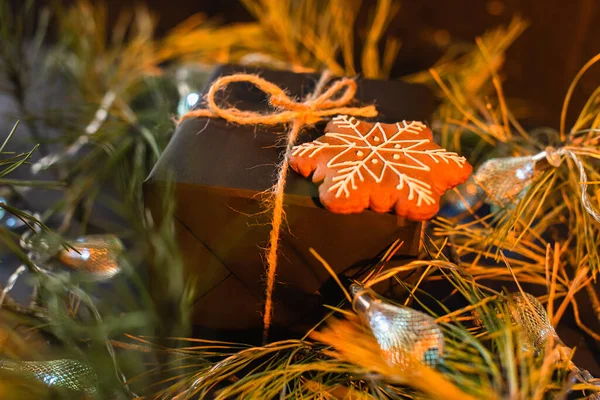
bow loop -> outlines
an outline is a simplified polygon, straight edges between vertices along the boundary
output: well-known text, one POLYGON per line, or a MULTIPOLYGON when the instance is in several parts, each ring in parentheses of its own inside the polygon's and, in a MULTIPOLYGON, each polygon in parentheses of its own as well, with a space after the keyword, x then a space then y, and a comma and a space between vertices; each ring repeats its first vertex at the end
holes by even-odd
POLYGON ((344 106, 351 102, 354 98, 356 91, 356 83, 353 79, 345 78, 336 82, 324 93, 317 97, 313 102, 320 108, 327 109, 332 108, 336 108, 344 106))
POLYGON ((261 124, 272 125, 292 122, 296 120, 304 124, 313 124, 333 115, 342 114, 365 117, 372 117, 377 115, 377 111, 373 106, 359 107, 346 107, 354 98, 357 86, 355 80, 348 78, 343 78, 335 82, 322 93, 323 87, 331 75, 326 74, 317 86, 314 93, 304 101, 299 101, 287 95, 282 88, 256 75, 250 74, 237 74, 218 78, 211 86, 206 96, 207 109, 193 110, 182 117, 180 122, 186 119, 200 117, 219 117, 238 124, 261 124), (249 83, 255 86, 268 96, 268 102, 275 112, 269 113, 262 113, 251 111, 246 111, 235 108, 226 108, 217 104, 215 98, 217 93, 224 90, 230 84, 236 82, 249 83))

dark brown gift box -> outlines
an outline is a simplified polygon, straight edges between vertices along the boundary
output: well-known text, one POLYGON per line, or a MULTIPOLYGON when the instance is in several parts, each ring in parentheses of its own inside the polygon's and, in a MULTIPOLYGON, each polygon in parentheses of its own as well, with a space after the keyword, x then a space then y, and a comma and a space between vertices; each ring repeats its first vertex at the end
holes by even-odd
MULTIPOLYGON (((170 178, 175 184, 177 232, 187 271, 197 281, 193 324, 205 331, 222 332, 260 330, 264 303, 264 249, 268 244, 270 215, 264 213, 261 194, 273 185, 277 166, 282 157, 281 134, 286 127, 264 127, 235 125, 220 119, 187 119, 177 129, 171 141, 145 183, 145 202, 152 212, 157 212, 158 207, 153 207, 165 181, 170 178)), ((287 330, 306 326, 320 319, 323 313, 323 300, 328 295, 330 276, 324 268, 308 251, 312 246, 341 276, 359 272, 397 239, 405 241, 397 255, 406 258, 417 256, 421 224, 401 219, 392 214, 379 214, 371 211, 350 215, 340 215, 329 212, 319 204, 317 185, 290 170, 286 186, 285 205, 287 224, 282 234, 275 292, 274 328, 287 330)), ((378 121, 389 122, 401 120, 426 120, 434 108, 434 100, 426 88, 401 82, 358 79, 357 105, 375 104, 379 112, 378 121)), ((319 76, 225 65, 216 69, 211 81, 220 76, 241 72, 258 72, 263 78, 284 88, 291 95, 304 97, 312 91, 319 76)), ((266 96, 251 84, 235 84, 225 91, 221 100, 240 109, 268 112, 266 96)), ((301 133, 299 142, 310 141, 323 134, 325 121, 301 133)))

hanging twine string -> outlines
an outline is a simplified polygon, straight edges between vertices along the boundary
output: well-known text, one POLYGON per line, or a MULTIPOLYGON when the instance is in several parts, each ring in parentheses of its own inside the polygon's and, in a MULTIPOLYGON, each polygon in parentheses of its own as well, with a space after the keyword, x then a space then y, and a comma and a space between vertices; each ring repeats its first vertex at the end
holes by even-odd
POLYGON ((600 213, 594 206, 589 199, 587 191, 588 187, 588 181, 586 172, 583 164, 576 153, 579 151, 583 151, 585 155, 590 152, 586 149, 580 150, 576 147, 570 146, 561 147, 556 149, 550 146, 548 146, 544 151, 537 154, 531 158, 535 161, 546 159, 551 166, 555 167, 559 167, 562 163, 564 155, 570 157, 578 169, 580 177, 579 178, 579 182, 581 190, 581 200, 584 207, 589 214, 598 222, 600 222, 600 213))
POLYGON ((362 107, 351 107, 347 106, 354 98, 357 87, 355 80, 348 78, 343 78, 336 81, 325 90, 326 86, 332 77, 331 73, 326 71, 322 75, 313 92, 303 101, 289 97, 282 88, 253 74, 238 74, 221 77, 212 84, 206 96, 207 108, 194 110, 181 117, 180 122, 192 118, 205 117, 222 118, 230 122, 245 125, 254 125, 261 124, 271 126, 279 124, 290 124, 286 137, 286 149, 283 159, 278 167, 277 180, 270 192, 269 207, 272 211, 270 238, 266 256, 267 266, 266 298, 263 319, 264 328, 262 340, 266 341, 271 322, 273 309, 273 291, 275 282, 280 232, 285 215, 283 206, 284 192, 292 149, 302 128, 306 125, 313 124, 328 117, 341 114, 364 117, 373 117, 377 115, 377 110, 373 105, 362 107), (216 103, 214 95, 223 90, 230 84, 235 82, 250 83, 268 95, 268 100, 274 112, 266 114, 232 108, 224 108, 216 103))

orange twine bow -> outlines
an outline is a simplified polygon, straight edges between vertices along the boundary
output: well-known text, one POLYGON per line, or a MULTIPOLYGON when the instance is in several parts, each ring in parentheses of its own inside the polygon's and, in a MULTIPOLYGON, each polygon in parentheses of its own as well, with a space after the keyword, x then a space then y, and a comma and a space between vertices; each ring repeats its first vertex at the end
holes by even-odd
POLYGON ((373 117, 377 115, 377 110, 373 105, 362 107, 347 107, 346 105, 354 99, 357 87, 355 80, 348 78, 339 79, 324 91, 326 85, 333 76, 327 70, 322 75, 313 92, 302 102, 290 97, 280 87, 253 74, 238 74, 221 77, 212 84, 206 96, 207 109, 193 110, 181 117, 180 122, 190 118, 205 117, 219 117, 231 122, 248 125, 271 125, 293 123, 288 131, 285 156, 279 166, 277 180, 270 192, 272 197, 268 203, 272 208, 272 214, 270 238, 267 250, 267 274, 266 297, 263 320, 264 326, 264 338, 265 342, 271 322, 273 305, 272 296, 275 281, 280 231, 284 216, 283 201, 290 154, 302 127, 309 124, 313 124, 331 116, 340 114, 365 117, 373 117), (236 108, 223 108, 215 103, 215 94, 235 82, 251 83, 269 96, 269 103, 276 111, 268 114, 240 110, 236 108))

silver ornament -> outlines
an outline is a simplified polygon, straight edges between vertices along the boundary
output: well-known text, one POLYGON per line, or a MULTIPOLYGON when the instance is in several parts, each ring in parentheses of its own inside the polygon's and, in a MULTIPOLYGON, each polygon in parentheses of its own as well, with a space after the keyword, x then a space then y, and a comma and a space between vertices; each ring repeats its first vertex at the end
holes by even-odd
POLYGON ((385 356, 391 364, 407 368, 412 360, 417 360, 429 366, 434 366, 442 359, 444 348, 444 336, 442 330, 432 317, 426 314, 407 307, 396 306, 378 297, 375 292, 357 285, 352 285, 351 289, 353 296, 353 307, 365 325, 370 328, 385 356))

